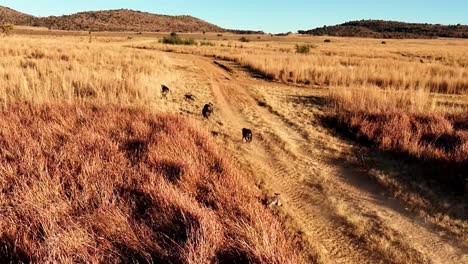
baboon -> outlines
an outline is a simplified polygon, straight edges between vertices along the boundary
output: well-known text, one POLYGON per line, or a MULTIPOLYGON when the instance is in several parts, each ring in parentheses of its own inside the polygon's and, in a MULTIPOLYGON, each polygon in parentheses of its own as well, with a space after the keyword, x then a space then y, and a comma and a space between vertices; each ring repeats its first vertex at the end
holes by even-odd
POLYGON ((252 142, 252 140, 253 134, 251 130, 246 128, 243 128, 242 131, 243 140, 248 143, 252 142))
POLYGON ((169 87, 168 87, 165 85, 161 85, 161 93, 163 98, 166 98, 170 91, 169 87))
POLYGON ((267 207, 271 208, 276 207, 282 207, 283 205, 280 198, 280 194, 279 193, 275 193, 275 195, 271 197, 267 197, 264 201, 264 203, 267 207))
POLYGON ((207 119, 209 119, 210 115, 214 112, 213 105, 210 101, 210 103, 204 105, 202 112, 203 117, 207 119))
POLYGON ((186 94, 185 95, 185 99, 188 100, 194 101, 195 100, 195 96, 190 93, 186 94))

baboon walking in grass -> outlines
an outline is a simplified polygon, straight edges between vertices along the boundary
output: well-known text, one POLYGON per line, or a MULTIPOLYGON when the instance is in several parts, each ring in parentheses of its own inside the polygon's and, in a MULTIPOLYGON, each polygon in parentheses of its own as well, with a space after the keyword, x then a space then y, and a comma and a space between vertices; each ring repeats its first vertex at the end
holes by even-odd
POLYGON ((190 93, 188 93, 184 95, 185 99, 185 100, 190 101, 194 101, 195 100, 195 96, 190 93))
POLYGON ((280 195, 279 193, 275 193, 275 195, 271 197, 267 197, 264 201, 264 203, 267 207, 271 208, 278 207, 282 207, 283 205, 282 201, 281 200, 280 195))
POLYGON ((253 134, 251 130, 246 128, 243 128, 242 131, 243 140, 248 143, 252 142, 253 134))
POLYGON ((161 85, 161 93, 163 98, 165 98, 168 96, 166 95, 170 93, 170 91, 169 87, 165 86, 167 85, 161 85))
POLYGON ((202 114, 204 118, 209 119, 209 118, 213 112, 214 111, 213 106, 213 104, 211 103, 207 103, 209 104, 205 104, 202 110, 202 114))

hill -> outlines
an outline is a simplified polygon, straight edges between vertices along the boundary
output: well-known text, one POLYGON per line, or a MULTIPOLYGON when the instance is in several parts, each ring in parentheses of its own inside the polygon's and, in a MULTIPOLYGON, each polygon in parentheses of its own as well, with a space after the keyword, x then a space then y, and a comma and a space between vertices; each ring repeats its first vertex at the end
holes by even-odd
POLYGON ((160 32, 169 32, 173 31, 180 32, 198 32, 202 31, 213 32, 221 32, 225 31, 223 28, 191 16, 176 16, 160 15, 126 9, 99 11, 82 12, 70 15, 42 17, 36 17, 24 14, 5 7, 0 7, 0 22, 4 23, 8 22, 16 25, 35 26, 46 27, 50 29, 68 30, 105 31, 129 31, 160 32))
POLYGON ((0 23, 10 23, 18 25, 26 25, 31 24, 34 18, 33 16, 16 11, 12 9, 6 7, 0 6, 0 23))
POLYGON ((464 25, 451 25, 408 23, 392 21, 374 20, 361 20, 357 21, 347 22, 339 25, 331 26, 326 26, 310 30, 301 30, 297 33, 321 36, 328 35, 328 36, 351 37, 393 38, 434 38, 441 37, 464 38, 468 38, 468 26, 464 25))

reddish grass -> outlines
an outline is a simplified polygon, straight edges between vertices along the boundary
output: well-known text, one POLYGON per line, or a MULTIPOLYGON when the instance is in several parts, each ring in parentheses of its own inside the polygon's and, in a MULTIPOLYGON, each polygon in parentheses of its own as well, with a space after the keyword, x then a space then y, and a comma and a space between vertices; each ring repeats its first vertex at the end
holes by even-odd
POLYGON ((0 113, 0 260, 8 262, 90 262, 119 263, 124 262, 189 263, 304 263, 296 248, 296 241, 284 231, 283 227, 259 201, 257 191, 248 180, 237 172, 228 159, 205 135, 192 126, 187 119, 168 115, 156 115, 140 110, 111 107, 50 105, 44 106, 12 105, 0 113))
POLYGON ((435 169, 431 177, 437 178, 440 182, 459 192, 463 192, 463 187, 468 178, 468 116, 464 114, 432 114, 397 112, 385 112, 373 114, 365 112, 349 112, 343 111, 335 113, 335 119, 336 125, 356 138, 376 145, 379 149, 407 156, 423 162, 427 166, 435 169))

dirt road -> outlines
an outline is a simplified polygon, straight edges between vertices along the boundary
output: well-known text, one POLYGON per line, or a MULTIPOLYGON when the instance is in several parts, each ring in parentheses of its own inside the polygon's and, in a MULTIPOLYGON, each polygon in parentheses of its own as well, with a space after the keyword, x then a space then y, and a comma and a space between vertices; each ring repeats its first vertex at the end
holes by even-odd
POLYGON ((372 181, 342 157, 355 154, 356 146, 338 138, 321 126, 317 117, 322 114, 321 106, 326 90, 288 86, 254 78, 234 64, 227 62, 220 62, 232 69, 232 73, 213 63, 213 59, 192 55, 166 53, 170 58, 191 71, 192 83, 200 83, 198 90, 208 86, 212 93, 206 98, 214 101, 216 114, 213 120, 205 124, 216 136, 218 141, 233 152, 240 166, 255 177, 259 186, 267 193, 279 193, 284 205, 279 211, 283 218, 301 234, 307 246, 320 263, 468 263, 467 245, 460 241, 453 241, 435 230, 427 223, 408 212, 401 202, 388 196, 383 188, 372 181), (240 130, 245 127, 254 130, 254 142, 250 144, 242 143, 240 130))

